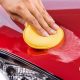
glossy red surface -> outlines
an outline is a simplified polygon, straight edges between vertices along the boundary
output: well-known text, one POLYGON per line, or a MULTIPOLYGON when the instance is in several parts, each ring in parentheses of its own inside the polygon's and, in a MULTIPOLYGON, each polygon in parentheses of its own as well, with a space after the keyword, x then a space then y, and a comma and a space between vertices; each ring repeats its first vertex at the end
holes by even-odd
POLYGON ((66 37, 64 45, 63 43, 63 48, 62 46, 56 49, 42 50, 35 50, 31 48, 24 42, 21 31, 25 28, 24 27, 22 24, 17 23, 17 25, 14 24, 9 17, 1 7, 0 9, 0 48, 7 50, 14 53, 15 54, 23 58, 24 59, 25 59, 34 64, 37 65, 42 68, 49 72, 54 74, 60 77, 65 80, 80 80, 80 48, 79 50, 80 46, 80 38, 79 40, 80 36, 80 11, 79 9, 73 10, 62 10, 48 11, 52 17, 56 20, 57 24, 64 26, 67 29, 63 30, 65 31, 65 37, 66 37), (67 30, 68 29, 70 30, 67 30))

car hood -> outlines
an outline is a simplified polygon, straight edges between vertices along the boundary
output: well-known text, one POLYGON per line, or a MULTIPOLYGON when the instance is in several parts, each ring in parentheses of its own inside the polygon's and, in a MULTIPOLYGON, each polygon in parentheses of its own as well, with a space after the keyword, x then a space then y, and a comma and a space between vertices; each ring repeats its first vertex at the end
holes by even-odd
MULTIPOLYGON (((69 49, 72 48, 73 49, 75 49, 71 47, 69 48, 69 45, 67 48, 68 48, 68 49, 63 51, 63 52, 61 51, 62 49, 59 50, 59 49, 41 50, 36 50, 31 48, 24 42, 22 32, 24 29, 24 25, 21 24, 15 21, 12 21, 9 16, 6 12, 1 6, 0 8, 0 49, 3 49, 7 51, 11 52, 20 57, 40 67, 51 73, 56 75, 64 79, 65 80, 79 80, 80 78, 80 51, 79 49, 80 45, 78 45, 78 49, 77 50, 79 51, 74 52, 76 51, 71 52, 71 50, 69 53, 69 49), (58 52, 56 51, 58 50, 58 52)), ((50 10, 48 11, 53 18, 55 19, 58 24, 64 26, 63 28, 65 32, 66 30, 68 31, 64 34, 68 34, 66 33, 71 32, 69 36, 67 37, 69 38, 67 42, 69 42, 70 42, 70 43, 68 44, 73 45, 71 44, 70 39, 73 39, 73 37, 71 37, 71 35, 76 36, 78 37, 76 37, 79 41, 80 35, 80 10, 78 9, 72 9, 70 10, 50 10)), ((77 42, 73 41, 73 42, 76 45, 77 42)))

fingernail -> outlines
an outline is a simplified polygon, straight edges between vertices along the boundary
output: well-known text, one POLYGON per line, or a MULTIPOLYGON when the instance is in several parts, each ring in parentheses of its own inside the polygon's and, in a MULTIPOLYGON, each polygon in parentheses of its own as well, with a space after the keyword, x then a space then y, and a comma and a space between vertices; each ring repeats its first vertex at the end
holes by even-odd
POLYGON ((54 28, 58 29, 59 27, 55 22, 54 27, 54 28))
POLYGON ((46 32, 45 32, 42 34, 46 37, 48 37, 50 35, 46 32))
POLYGON ((55 34, 57 32, 54 30, 49 31, 53 34, 55 34))

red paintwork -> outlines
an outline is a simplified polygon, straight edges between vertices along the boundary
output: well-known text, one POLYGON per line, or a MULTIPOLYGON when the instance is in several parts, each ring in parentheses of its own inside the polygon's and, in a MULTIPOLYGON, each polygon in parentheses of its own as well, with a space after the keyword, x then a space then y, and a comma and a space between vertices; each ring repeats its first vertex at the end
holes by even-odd
MULTIPOLYGON (((78 46, 78 51, 76 51, 76 52, 72 54, 73 53, 67 54, 65 53, 61 54, 61 51, 60 53, 61 55, 57 55, 53 54, 55 53, 51 54, 53 50, 54 49, 47 50, 45 51, 35 50, 31 48, 23 41, 22 34, 18 32, 17 31, 10 28, 10 26, 7 27, 7 23, 11 24, 12 27, 16 27, 11 22, 7 20, 6 15, 7 17, 6 13, 4 14, 1 10, 3 9, 0 9, 1 13, 0 11, 0 16, 4 16, 0 20, 4 19, 3 20, 2 24, 3 23, 0 28, 0 48, 8 50, 21 57, 24 59, 25 59, 29 61, 34 64, 35 64, 49 72, 50 72, 64 79, 65 80, 80 80, 80 53, 79 47, 78 46), (77 56, 75 59, 76 54, 77 56), (66 59, 68 58, 71 60, 66 59), (6 22, 6 23, 3 22, 7 21, 6 22), (79 54, 76 53, 79 52, 79 54), (60 59, 62 58, 63 60, 60 59), (74 58, 73 56, 74 54, 74 58)), ((66 28, 72 31, 80 38, 80 28, 79 30, 80 26, 80 10, 59 10, 55 11, 49 11, 49 12, 51 15, 56 21, 59 25, 63 25, 66 28)), ((24 26, 18 23, 17 23, 23 30, 24 26)), ((70 39, 69 40, 70 42, 70 39)))

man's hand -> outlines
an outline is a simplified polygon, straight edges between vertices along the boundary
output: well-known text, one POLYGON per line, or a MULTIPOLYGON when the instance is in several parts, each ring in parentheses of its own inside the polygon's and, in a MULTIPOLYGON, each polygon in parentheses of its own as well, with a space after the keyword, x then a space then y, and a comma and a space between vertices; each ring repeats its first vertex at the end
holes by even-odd
POLYGON ((48 36, 50 34, 56 33, 55 32, 58 28, 58 27, 55 23, 55 22, 52 18, 47 12, 42 3, 41 0, 2 0, 2 1, 1 5, 5 8, 3 9, 7 9, 6 10, 10 15, 12 19, 15 19, 21 22, 27 22, 33 26, 34 26, 37 31, 44 36, 48 36))

